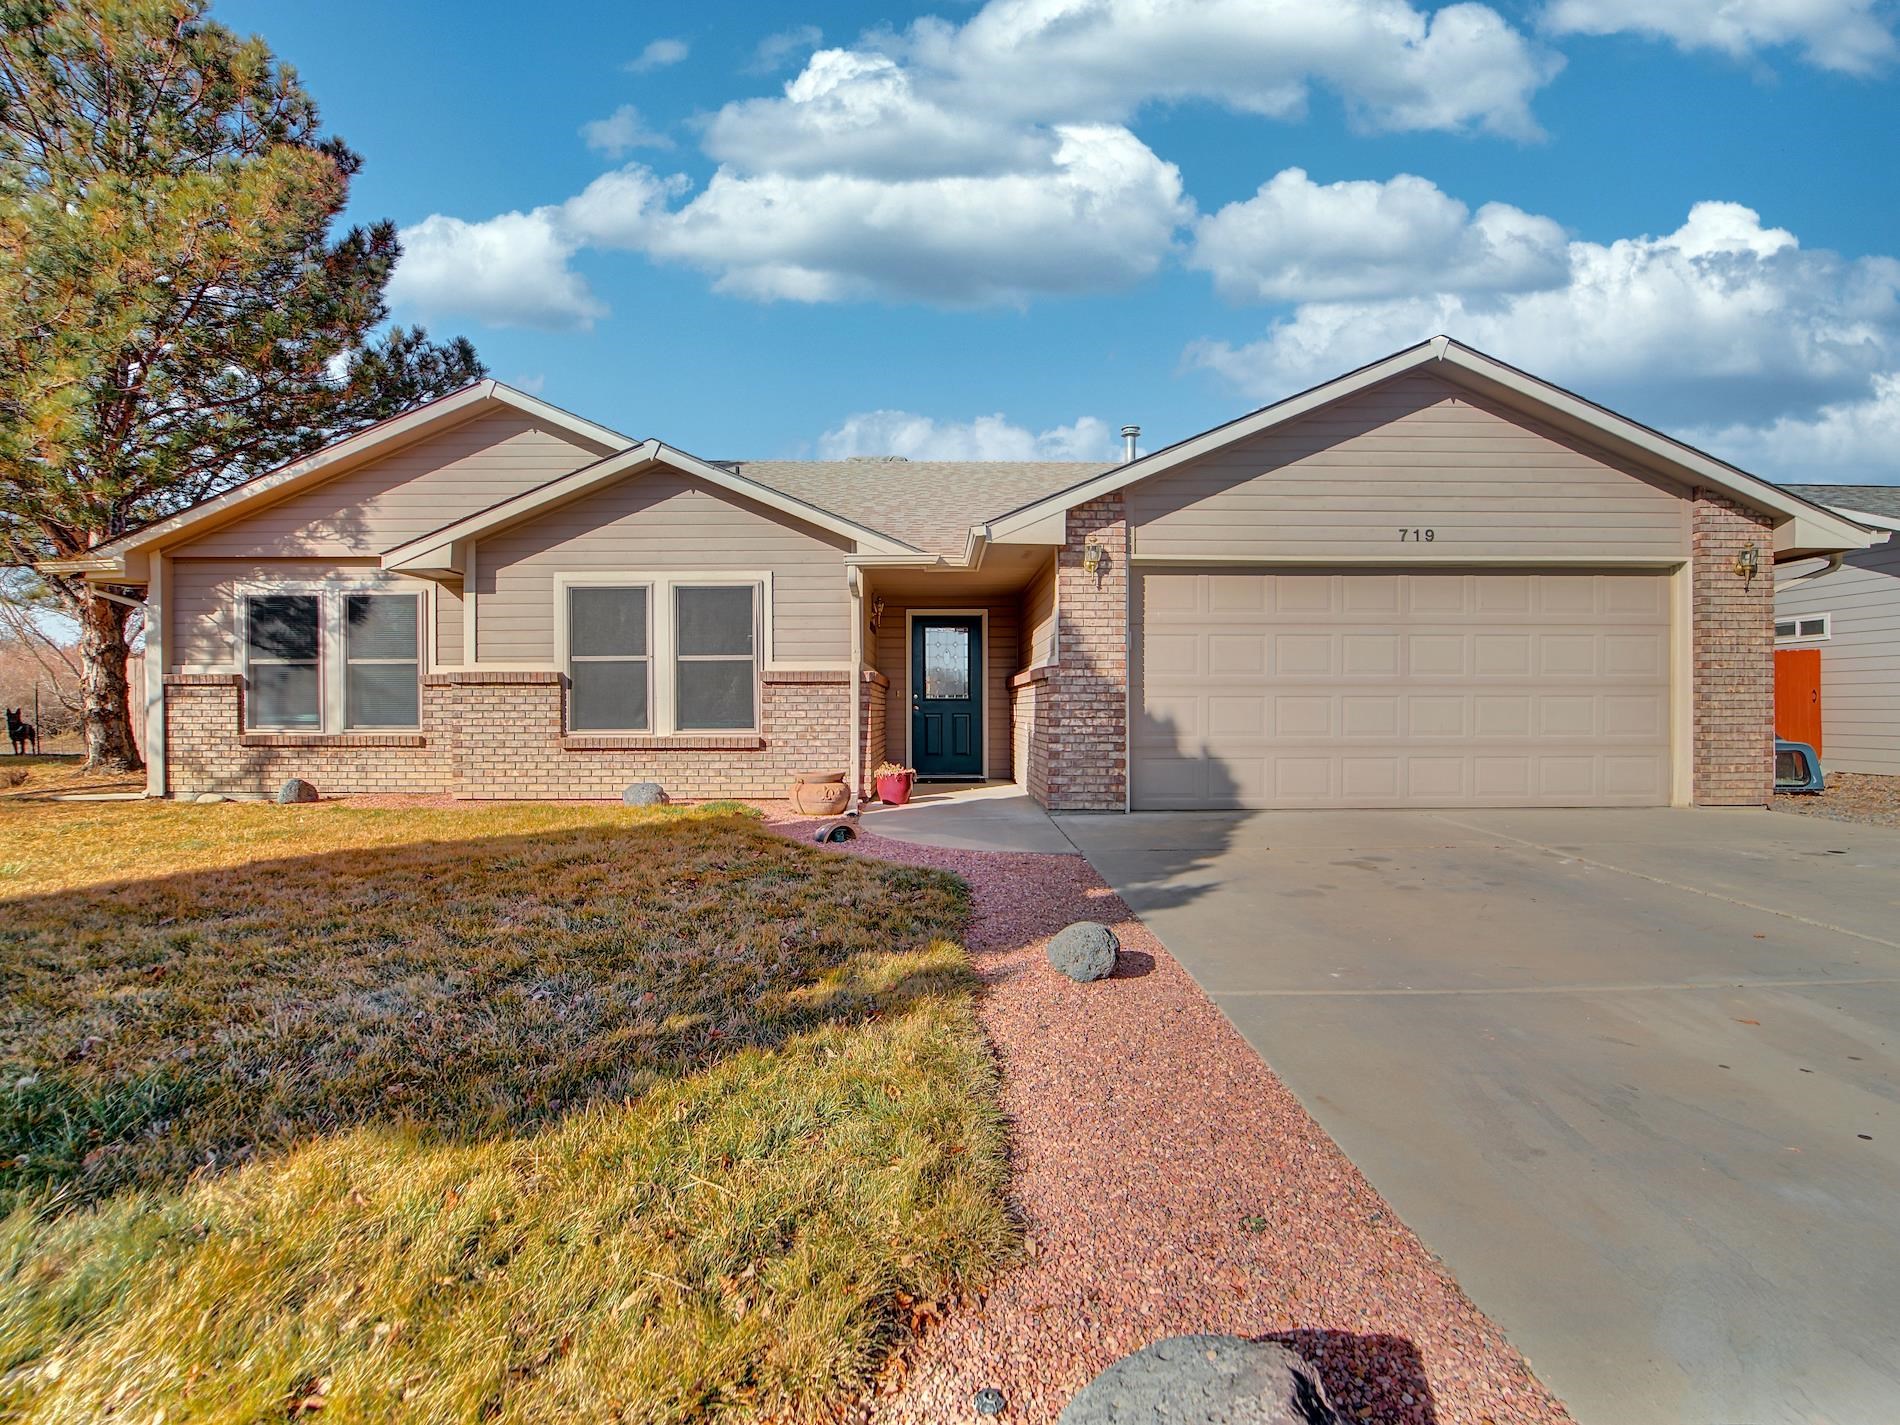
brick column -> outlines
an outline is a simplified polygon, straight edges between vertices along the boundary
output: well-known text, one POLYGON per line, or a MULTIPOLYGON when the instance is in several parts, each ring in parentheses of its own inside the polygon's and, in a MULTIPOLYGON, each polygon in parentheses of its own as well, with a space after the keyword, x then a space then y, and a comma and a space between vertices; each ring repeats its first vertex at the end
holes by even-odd
POLYGON ((1122 494, 1118 491, 1068 511, 1066 541, 1057 558, 1058 666, 1050 682, 1046 708, 1038 705, 1037 716, 1048 720, 1048 807, 1060 810, 1123 810, 1126 804, 1127 760, 1129 541, 1122 494), (1105 556, 1096 573, 1085 570, 1086 547, 1093 540, 1105 556))
POLYGON ((1773 789, 1773 544, 1771 523, 1712 491, 1697 489, 1693 512, 1692 543, 1694 800, 1702 805, 1767 805, 1773 789), (1756 551, 1760 571, 1748 582, 1734 571, 1738 555, 1751 545, 1756 551))

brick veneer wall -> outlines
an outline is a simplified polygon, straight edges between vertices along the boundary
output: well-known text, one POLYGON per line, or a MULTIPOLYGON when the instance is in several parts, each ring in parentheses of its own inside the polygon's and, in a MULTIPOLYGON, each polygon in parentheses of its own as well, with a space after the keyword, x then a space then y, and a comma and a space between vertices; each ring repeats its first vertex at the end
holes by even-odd
POLYGON ((1043 665, 1022 671, 1011 679, 1013 777, 1037 802, 1047 805, 1049 796, 1049 750, 1053 721, 1053 694, 1051 680, 1055 672, 1053 665, 1043 665))
POLYGON ((882 673, 872 669, 864 669, 862 676, 862 715, 865 746, 863 772, 865 787, 860 789, 861 794, 868 795, 872 789, 872 775, 876 767, 888 759, 887 715, 890 680, 882 673))
POLYGON ((423 693, 421 733, 364 733, 325 737, 296 734, 243 732, 245 687, 238 674, 173 674, 164 679, 168 792, 178 797, 214 793, 237 795, 272 794, 291 776, 309 780, 324 793, 443 792, 450 789, 454 778, 447 704, 423 693))
POLYGON ((1046 805, 1057 810, 1123 810, 1126 804, 1127 752, 1129 541, 1122 495, 1118 492, 1070 509, 1067 516, 1067 538, 1057 557, 1058 662, 1045 686, 1035 694, 1031 747, 1039 736, 1047 743, 1046 805), (1087 544, 1092 536, 1106 557, 1093 575, 1083 568, 1087 544))
POLYGON ((1771 523, 1713 492, 1697 490, 1692 515, 1693 795, 1699 805, 1765 805, 1771 800, 1773 784, 1773 563, 1771 523), (1747 582, 1733 571, 1738 553, 1751 545, 1756 549, 1760 571, 1747 582))
POLYGON ((174 794, 272 794, 286 777, 306 777, 325 795, 371 792, 449 792, 468 799, 613 798, 632 780, 658 780, 675 799, 782 798, 795 772, 847 770, 852 676, 844 670, 772 671, 761 676, 762 732, 752 736, 619 737, 564 733, 565 680, 559 673, 468 670, 424 677, 420 734, 314 736, 243 734, 243 679, 237 675, 171 675, 165 678, 169 790, 174 794))

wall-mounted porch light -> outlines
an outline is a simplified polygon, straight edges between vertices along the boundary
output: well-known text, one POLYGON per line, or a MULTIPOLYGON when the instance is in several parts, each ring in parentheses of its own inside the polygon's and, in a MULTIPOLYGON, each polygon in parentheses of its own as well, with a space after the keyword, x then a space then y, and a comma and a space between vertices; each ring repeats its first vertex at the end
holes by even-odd
POLYGON ((1743 548, 1737 555, 1733 571, 1747 583, 1752 583, 1753 579, 1759 571, 1759 554, 1756 546, 1751 543, 1743 548))
POLYGON ((868 624, 870 632, 874 635, 879 631, 886 604, 883 597, 874 595, 871 602, 868 624))
POLYGON ((1103 565, 1105 554, 1101 543, 1093 538, 1089 538, 1085 543, 1082 565, 1084 571, 1091 575, 1097 574, 1103 565))

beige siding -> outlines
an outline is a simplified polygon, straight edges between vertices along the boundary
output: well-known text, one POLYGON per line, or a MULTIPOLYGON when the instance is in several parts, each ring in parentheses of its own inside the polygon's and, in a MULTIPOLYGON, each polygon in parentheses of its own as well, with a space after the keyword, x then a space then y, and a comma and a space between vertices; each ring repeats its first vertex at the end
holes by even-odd
POLYGON ((1051 558, 1034 577, 1024 592, 1022 603, 1022 667, 1030 667, 1055 663, 1057 656, 1057 585, 1055 560, 1051 558))
POLYGON ((1136 557, 1177 559, 1394 559, 1434 563, 1479 558, 1658 559, 1687 557, 1690 504, 1679 489, 1434 376, 1403 377, 1135 485, 1126 496, 1136 557), (1401 540, 1400 530, 1433 530, 1430 543, 1401 540))
POLYGON ((534 425, 529 417, 511 410, 481 416, 397 450, 276 503, 181 548, 179 552, 201 557, 289 558, 379 553, 598 460, 607 451, 584 447, 534 425))
POLYGON ((397 590, 428 594, 428 582, 384 574, 373 560, 252 560, 180 558, 170 564, 167 588, 168 632, 167 648, 171 671, 199 669, 236 670, 241 660, 235 637, 237 592, 240 586, 337 583, 358 587, 371 580, 397 590))
MULTIPOLYGON (((1010 677, 1021 668, 1019 595, 1013 592, 986 597, 968 595, 952 602, 956 610, 980 610, 987 613, 986 690, 983 707, 986 775, 1001 779, 1011 775, 1012 761, 1010 677)), ((874 664, 889 680, 886 735, 888 754, 893 760, 910 761, 910 652, 907 641, 910 609, 923 613, 938 611, 927 605, 907 605, 899 598, 889 597, 872 651, 874 664)))
POLYGON ((783 667, 846 666, 850 656, 850 608, 843 563, 848 541, 662 467, 624 480, 479 542, 476 551, 476 661, 548 665, 555 656, 554 578, 562 573, 768 572, 772 577, 774 662, 783 667))
POLYGON ((1832 637, 1824 641, 1778 645, 1784 647, 1819 647, 1822 669, 1823 762, 1831 770, 1900 775, 1900 549, 1889 544, 1851 556, 1839 571, 1777 594, 1775 602, 1776 618, 1829 614, 1832 637))
POLYGON ((460 666, 464 657, 465 608, 460 580, 440 582, 437 586, 435 663, 440 666, 460 666))

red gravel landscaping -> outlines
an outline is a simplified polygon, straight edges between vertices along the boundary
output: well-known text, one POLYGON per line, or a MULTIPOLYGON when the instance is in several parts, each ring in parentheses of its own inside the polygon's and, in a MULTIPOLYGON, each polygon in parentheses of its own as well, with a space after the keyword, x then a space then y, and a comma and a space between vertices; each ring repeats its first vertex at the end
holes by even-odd
MULTIPOLYGON (((953 1310, 890 1368, 872 1414, 880 1422, 974 1421, 973 1393, 990 1385, 1007 1396, 1006 1422, 1051 1422, 1077 1389, 1112 1360, 1163 1336, 1205 1330, 1281 1340, 1314 1361, 1345 1418, 1403 1425, 1496 1425, 1569 1421, 1568 1413, 1155 939, 1079 857, 946 851, 864 834, 850 851, 960 873, 975 891, 969 946, 989 988, 981 1013, 1003 1065, 1005 1108, 1013 1123, 1013 1192, 1030 1240, 1030 1261, 1004 1273, 981 1300, 953 1310), (1042 948, 1053 931, 1085 917, 1113 925, 1122 943, 1122 966, 1110 981, 1074 985, 1048 966, 1042 948)), ((812 825, 770 810, 788 833, 808 835, 812 825)))

